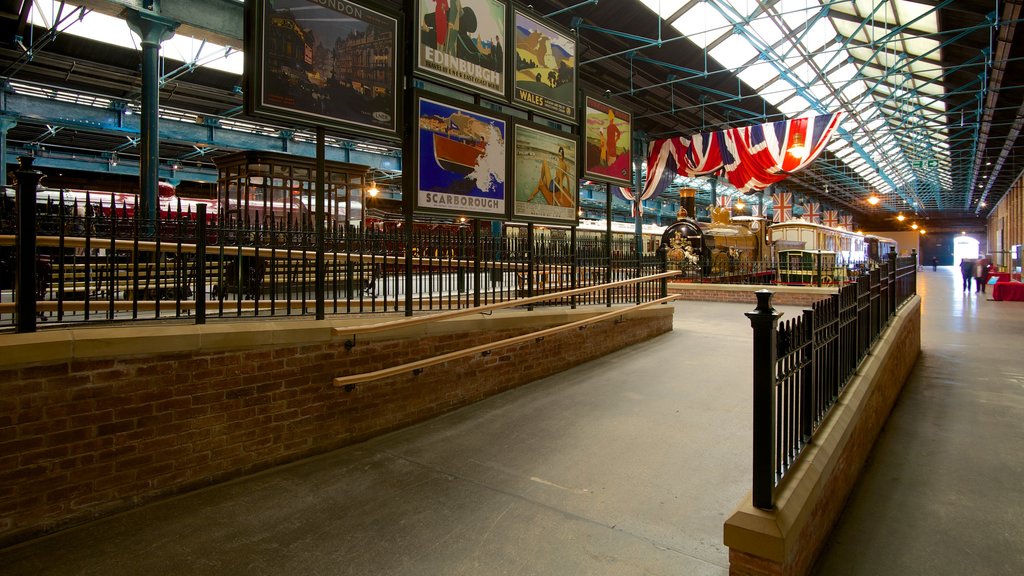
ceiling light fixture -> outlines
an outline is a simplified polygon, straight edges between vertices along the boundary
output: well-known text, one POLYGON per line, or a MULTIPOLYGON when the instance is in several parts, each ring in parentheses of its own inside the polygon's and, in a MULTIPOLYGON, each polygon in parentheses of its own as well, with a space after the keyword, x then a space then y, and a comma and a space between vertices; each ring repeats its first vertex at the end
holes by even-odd
POLYGON ((913 223, 911 226, 912 229, 917 230, 919 227, 917 223, 913 223))
POLYGON ((875 206, 879 204, 881 200, 874 194, 872 194, 867 200, 867 201, 870 205, 875 206))
POLYGON ((804 145, 802 135, 798 133, 794 135, 793 145, 788 148, 789 154, 798 159, 802 159, 806 156, 808 151, 806 146, 804 145))
POLYGON ((907 218, 901 213, 896 217, 899 222, 902 222, 907 218))

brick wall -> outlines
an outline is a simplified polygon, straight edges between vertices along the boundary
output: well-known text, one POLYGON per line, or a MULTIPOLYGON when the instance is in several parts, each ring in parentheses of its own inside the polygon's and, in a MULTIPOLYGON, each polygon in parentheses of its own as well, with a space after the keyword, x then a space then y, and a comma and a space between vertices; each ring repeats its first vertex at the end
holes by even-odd
POLYGON ((720 302, 745 303, 756 305, 755 291, 766 289, 773 291, 772 305, 810 306, 814 303, 825 299, 838 292, 833 288, 795 287, 777 286, 737 285, 697 284, 669 283, 669 293, 676 295, 682 300, 720 302))
POLYGON ((221 481, 370 438, 400 428, 549 375, 671 330, 671 306, 559 334, 426 369, 420 373, 363 383, 349 389, 333 387, 333 377, 371 371, 533 331, 539 327, 480 327, 480 318, 466 324, 466 330, 397 339, 367 338, 348 351, 342 339, 240 349, 188 351, 126 357, 79 359, 0 368, 0 545, 5 545, 171 494, 221 481))

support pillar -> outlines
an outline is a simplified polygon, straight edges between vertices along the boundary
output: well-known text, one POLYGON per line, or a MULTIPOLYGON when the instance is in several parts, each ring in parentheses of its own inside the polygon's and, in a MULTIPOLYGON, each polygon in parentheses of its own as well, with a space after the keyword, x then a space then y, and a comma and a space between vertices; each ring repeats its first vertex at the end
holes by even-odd
POLYGON ((124 12, 124 17, 132 31, 140 36, 142 51, 142 88, 141 101, 142 107, 140 127, 141 137, 140 164, 140 209, 145 220, 156 221, 158 202, 159 155, 159 118, 158 114, 160 78, 159 59, 160 44, 173 36, 180 23, 163 17, 151 11, 129 9, 124 12))
POLYGON ((7 177, 7 166, 8 162, 7 151, 7 135, 9 130, 17 125, 16 119, 6 116, 0 116, 0 187, 7 186, 8 182, 7 177))

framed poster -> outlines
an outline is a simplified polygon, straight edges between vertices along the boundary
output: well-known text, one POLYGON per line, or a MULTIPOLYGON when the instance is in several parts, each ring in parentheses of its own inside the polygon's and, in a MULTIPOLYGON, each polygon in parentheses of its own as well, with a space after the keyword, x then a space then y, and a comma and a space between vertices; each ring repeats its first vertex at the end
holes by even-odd
POLYGON ((416 101, 417 119, 415 149, 416 194, 413 212, 460 216, 464 215, 495 219, 507 218, 506 179, 508 164, 506 145, 508 121, 505 117, 483 109, 417 92, 416 101))
POLYGON ((514 127, 513 177, 514 197, 512 218, 517 221, 575 225, 578 218, 578 189, 577 140, 573 135, 524 124, 517 123, 514 127))
POLYGON ((370 7, 365 1, 334 0, 330 3, 311 0, 257 0, 246 3, 248 22, 246 43, 246 112, 252 115, 310 125, 324 125, 342 132, 397 139, 400 122, 400 104, 397 100, 401 66, 399 59, 401 22, 399 18, 370 7))
POLYGON ((508 2, 504 0, 417 0, 416 43, 416 73, 474 92, 488 93, 507 101, 508 83, 507 40, 508 2))
POLYGON ((619 184, 626 187, 632 186, 632 153, 631 114, 598 99, 586 97, 584 112, 584 129, 585 141, 583 178, 619 184))
POLYGON ((576 80, 577 76, 576 41, 567 33, 517 8, 514 10, 515 70, 515 79, 512 98, 513 103, 520 103, 537 111, 571 123, 576 123, 576 80))

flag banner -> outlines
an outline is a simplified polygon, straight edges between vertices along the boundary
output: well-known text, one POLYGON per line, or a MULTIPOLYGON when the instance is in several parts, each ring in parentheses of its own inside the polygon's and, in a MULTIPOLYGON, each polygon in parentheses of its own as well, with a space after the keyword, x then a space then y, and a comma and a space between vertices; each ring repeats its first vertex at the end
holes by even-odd
POLYGON ((773 193, 771 197, 773 205, 773 222, 778 223, 785 222, 792 219, 792 215, 793 205, 791 192, 780 192, 773 193))
POLYGON ((812 223, 821 224, 821 214, 820 203, 814 202, 804 202, 804 211, 803 218, 812 223))
POLYGON ((653 141, 648 154, 648 181, 644 192, 651 188, 653 194, 666 173, 693 176, 707 175, 723 169, 729 182, 740 192, 765 189, 805 167, 817 158, 840 123, 842 111, 831 114, 787 120, 720 131, 653 141))
POLYGON ((635 197, 630 188, 622 187, 614 185, 611 185, 611 189, 613 193, 628 201, 631 207, 631 216, 636 217, 637 207, 639 203, 639 211, 640 215, 643 215, 644 209, 642 201, 638 203, 635 201, 635 197))
POLYGON ((839 223, 839 215, 837 210, 824 210, 822 218, 822 223, 826 226, 834 228, 838 227, 839 223))
POLYGON ((850 214, 844 214, 846 213, 840 215, 839 220, 839 227, 844 229, 848 231, 853 231, 854 226, 853 221, 853 216, 850 214))
POLYGON ((731 196, 723 195, 718 195, 716 199, 716 206, 720 208, 731 208, 732 202, 731 196))

